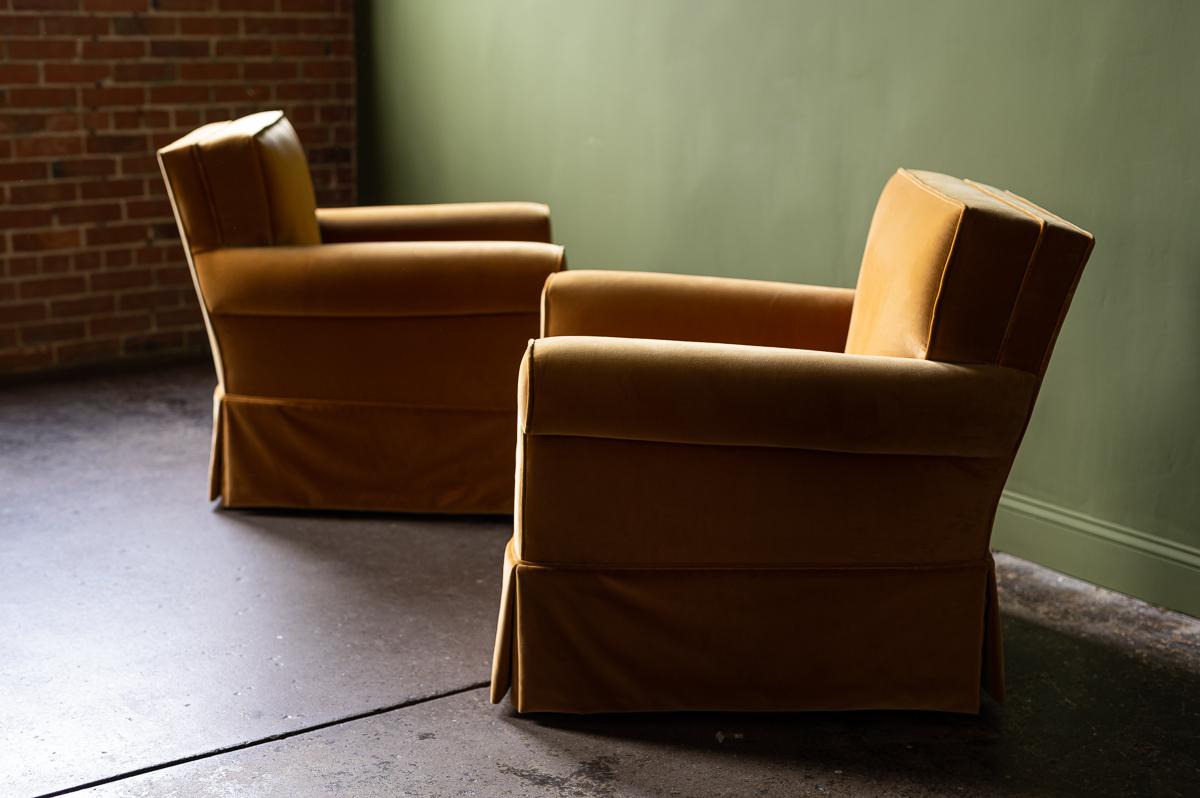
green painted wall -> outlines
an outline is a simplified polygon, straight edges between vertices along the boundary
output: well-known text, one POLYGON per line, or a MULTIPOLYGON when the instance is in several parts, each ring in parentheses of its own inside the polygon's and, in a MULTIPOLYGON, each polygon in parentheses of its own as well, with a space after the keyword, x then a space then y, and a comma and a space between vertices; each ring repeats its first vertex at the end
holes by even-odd
POLYGON ((364 5, 360 21, 363 202, 535 199, 552 204, 557 240, 567 245, 572 267, 662 270, 853 286, 873 204, 884 181, 900 164, 969 176, 1023 193, 1097 234, 1098 244, 1062 336, 998 521, 996 545, 1112 586, 1200 615, 1200 22, 1200 3, 1098 0, 803 2, 796 0, 378 0, 364 5))

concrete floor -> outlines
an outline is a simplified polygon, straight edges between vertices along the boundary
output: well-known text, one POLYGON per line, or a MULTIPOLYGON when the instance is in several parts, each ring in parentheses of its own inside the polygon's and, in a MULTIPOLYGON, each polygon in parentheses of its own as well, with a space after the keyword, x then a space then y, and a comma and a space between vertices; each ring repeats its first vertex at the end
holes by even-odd
POLYGON ((204 500, 212 376, 209 367, 182 366, 149 372, 0 388, 0 797, 77 793, 92 796, 796 796, 994 796, 1200 795, 1200 622, 1071 579, 1015 558, 999 556, 1010 694, 1005 705, 986 704, 979 718, 912 713, 519 717, 484 700, 508 519, 224 512, 204 500))

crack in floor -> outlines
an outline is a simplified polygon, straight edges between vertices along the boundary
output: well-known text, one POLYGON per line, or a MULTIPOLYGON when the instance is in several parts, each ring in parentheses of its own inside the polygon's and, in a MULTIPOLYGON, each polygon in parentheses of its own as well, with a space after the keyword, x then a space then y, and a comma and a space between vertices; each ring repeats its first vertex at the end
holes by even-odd
POLYGON ((39 794, 31 798, 53 798, 105 785, 150 773, 299 736, 321 730, 393 712, 447 698, 489 686, 491 681, 481 681, 457 688, 349 715, 260 738, 123 772, 84 783, 39 794))

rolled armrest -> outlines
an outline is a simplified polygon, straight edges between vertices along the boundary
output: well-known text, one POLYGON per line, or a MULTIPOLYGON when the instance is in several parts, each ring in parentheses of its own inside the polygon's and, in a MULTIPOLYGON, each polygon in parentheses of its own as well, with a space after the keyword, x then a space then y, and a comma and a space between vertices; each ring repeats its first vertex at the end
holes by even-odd
POLYGON ((538 242, 475 242, 365 243, 294 247, 231 248, 197 254, 194 260, 199 284, 209 313, 215 316, 323 316, 386 317, 493 314, 537 312, 539 291, 547 276, 562 267, 563 248, 538 242))
POLYGON ((617 271, 572 271, 556 275, 546 283, 543 301, 542 336, 587 335, 711 342, 843 351, 855 293, 850 289, 714 277, 617 271))
POLYGON ((566 436, 725 446, 776 447, 859 453, 997 457, 1011 454, 1023 428, 1037 379, 1031 374, 1003 367, 958 365, 913 359, 824 353, 814 351, 724 344, 572 336, 540 339, 531 343, 522 366, 521 429, 532 436, 566 436))
POLYGON ((322 241, 328 243, 387 241, 490 240, 549 242, 551 238, 549 208, 544 204, 519 202, 448 204, 395 206, 376 206, 318 209, 317 215, 322 241))

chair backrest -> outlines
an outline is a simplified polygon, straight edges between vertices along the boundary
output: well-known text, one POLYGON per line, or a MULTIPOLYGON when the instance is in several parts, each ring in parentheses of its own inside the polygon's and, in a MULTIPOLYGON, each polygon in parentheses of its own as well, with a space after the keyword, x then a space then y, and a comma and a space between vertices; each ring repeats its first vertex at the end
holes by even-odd
POLYGON ((950 362, 993 363, 1042 374, 1094 239, 1088 233, 1020 197, 988 186, 935 173, 900 169, 887 183, 875 210, 861 267, 846 347, 848 353, 911 357, 950 362))
POLYGON ((281 111, 266 111, 231 121, 206 124, 157 152, 184 244, 193 253, 230 246, 315 245, 320 243, 314 191, 307 161, 296 132, 281 111))

